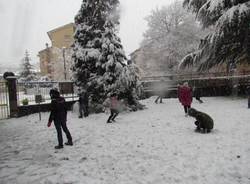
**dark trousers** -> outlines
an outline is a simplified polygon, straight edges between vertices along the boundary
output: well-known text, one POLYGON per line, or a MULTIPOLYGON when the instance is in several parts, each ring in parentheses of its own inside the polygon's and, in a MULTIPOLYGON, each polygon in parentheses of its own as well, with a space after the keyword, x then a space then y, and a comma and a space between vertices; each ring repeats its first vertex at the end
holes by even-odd
POLYGON ((159 98, 160 99, 160 103, 162 103, 162 96, 160 95, 156 98, 155 103, 158 103, 159 98))
POLYGON ((250 97, 248 97, 248 108, 250 108, 250 97))
POLYGON ((196 96, 195 99, 201 103, 203 103, 203 102, 200 98, 200 96, 196 96))
POLYGON ((67 127, 66 122, 67 121, 55 121, 54 123, 57 131, 57 135, 59 146, 63 146, 63 141, 62 130, 63 128, 64 133, 65 133, 68 140, 68 142, 72 142, 72 138, 70 133, 67 127))
POLYGON ((188 108, 189 110, 190 106, 184 106, 184 112, 187 113, 188 113, 188 108))
POLYGON ((89 113, 88 112, 88 105, 82 104, 80 104, 79 107, 79 117, 82 117, 84 114, 84 117, 87 117, 89 113))
POLYGON ((110 115, 107 122, 111 122, 110 121, 115 119, 119 113, 118 110, 114 109, 110 109, 111 114, 110 115))

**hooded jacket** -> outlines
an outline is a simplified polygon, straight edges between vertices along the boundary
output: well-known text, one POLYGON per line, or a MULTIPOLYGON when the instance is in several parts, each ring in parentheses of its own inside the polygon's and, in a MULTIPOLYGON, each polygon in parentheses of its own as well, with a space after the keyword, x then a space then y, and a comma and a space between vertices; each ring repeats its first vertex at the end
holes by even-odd
POLYGON ((200 123, 200 127, 202 128, 209 129, 213 129, 214 125, 213 119, 207 114, 203 112, 197 111, 196 109, 192 108, 190 108, 188 112, 188 114, 192 117, 196 118, 196 120, 200 123))
POLYGON ((61 97, 58 91, 52 91, 51 89, 50 94, 52 99, 51 102, 51 112, 49 118, 49 122, 54 121, 54 122, 61 121, 66 121, 67 119, 67 110, 65 100, 63 97, 61 97))
POLYGON ((192 102, 192 89, 190 87, 186 86, 181 86, 180 88, 179 86, 178 92, 178 96, 179 100, 183 106, 190 106, 192 102))

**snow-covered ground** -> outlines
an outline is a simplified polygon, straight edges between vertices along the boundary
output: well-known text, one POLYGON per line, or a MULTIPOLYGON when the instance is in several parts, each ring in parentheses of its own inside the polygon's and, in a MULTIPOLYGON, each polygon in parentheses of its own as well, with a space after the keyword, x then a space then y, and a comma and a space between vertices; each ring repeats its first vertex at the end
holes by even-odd
POLYGON ((0 183, 20 184, 37 183, 50 184, 54 183, 81 184, 178 184, 250 184, 250 111, 247 107, 247 99, 234 99, 222 97, 212 98, 203 98, 205 103, 200 104, 194 100, 193 106, 199 110, 206 112, 212 116, 215 122, 215 128, 211 134, 194 133, 194 118, 184 116, 184 112, 177 99, 164 99, 164 104, 153 104, 154 97, 141 102, 149 108, 142 111, 120 114, 117 118, 117 122, 112 124, 106 124, 107 114, 94 114, 85 119, 78 119, 77 113, 69 113, 68 120, 68 125, 74 140, 74 147, 65 147, 61 150, 53 150, 57 143, 55 127, 46 128, 48 113, 43 113, 41 123, 38 119, 38 114, 16 119, 0 120, 0 138, 1 142, 0 149, 0 183))

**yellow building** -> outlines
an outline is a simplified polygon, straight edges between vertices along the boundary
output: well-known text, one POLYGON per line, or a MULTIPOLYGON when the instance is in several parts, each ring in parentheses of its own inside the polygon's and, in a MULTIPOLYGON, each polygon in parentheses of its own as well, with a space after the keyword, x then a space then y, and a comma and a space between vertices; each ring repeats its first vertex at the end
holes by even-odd
POLYGON ((70 48, 73 43, 73 36, 75 28, 74 27, 74 23, 70 23, 70 24, 65 25, 52 30, 48 32, 48 35, 52 43, 52 47, 63 48, 63 47, 68 48, 70 48))
POLYGON ((49 48, 47 42, 46 45, 46 49, 39 51, 38 55, 40 62, 40 71, 42 76, 49 76, 47 77, 51 78, 51 73, 52 73, 50 65, 50 61, 52 57, 51 54, 51 48, 49 48))
POLYGON ((48 76, 50 79, 55 80, 68 80, 70 77, 71 55, 72 51, 71 47, 74 41, 73 37, 75 29, 74 23, 70 23, 52 30, 47 33, 51 41, 51 47, 49 47, 46 43, 46 48, 40 51, 39 50, 38 56, 40 60, 40 66, 41 74, 44 76, 48 76))

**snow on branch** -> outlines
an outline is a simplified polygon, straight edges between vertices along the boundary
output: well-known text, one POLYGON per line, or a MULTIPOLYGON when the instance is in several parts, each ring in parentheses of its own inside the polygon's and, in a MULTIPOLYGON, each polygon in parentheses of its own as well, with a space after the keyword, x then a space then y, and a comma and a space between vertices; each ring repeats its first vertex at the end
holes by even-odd
POLYGON ((249 33, 250 27, 249 23, 250 17, 250 0, 206 0, 202 1, 194 0, 184 0, 184 6, 196 13, 198 20, 200 20, 204 28, 213 28, 212 32, 208 34, 205 39, 206 43, 202 48, 199 48, 201 52, 198 57, 194 55, 190 54, 183 59, 181 66, 186 66, 187 63, 194 62, 193 59, 197 60, 197 63, 199 63, 198 70, 205 70, 219 64, 231 62, 239 62, 243 61, 236 58, 240 58, 248 52, 249 44, 249 33))
POLYGON ((194 11, 192 12, 197 13, 202 6, 208 1, 206 0, 184 0, 183 5, 184 7, 188 9, 194 11))
POLYGON ((185 56, 181 61, 178 66, 179 71, 180 70, 183 70, 187 68, 192 67, 196 64, 197 60, 197 59, 200 55, 201 54, 201 50, 198 50, 198 51, 191 53, 185 56))
MULTIPOLYGON (((234 6, 227 10, 219 19, 216 24, 216 28, 214 33, 212 35, 210 41, 211 43, 215 43, 218 42, 224 38, 229 30, 234 30, 232 29, 239 30, 245 30, 240 33, 243 33, 247 31, 246 29, 249 29, 249 25, 248 27, 247 24, 246 20, 250 21, 250 2, 242 4, 238 4, 237 6, 234 6)), ((235 34, 237 37, 237 32, 235 34)))

